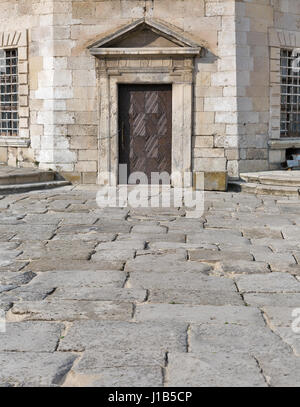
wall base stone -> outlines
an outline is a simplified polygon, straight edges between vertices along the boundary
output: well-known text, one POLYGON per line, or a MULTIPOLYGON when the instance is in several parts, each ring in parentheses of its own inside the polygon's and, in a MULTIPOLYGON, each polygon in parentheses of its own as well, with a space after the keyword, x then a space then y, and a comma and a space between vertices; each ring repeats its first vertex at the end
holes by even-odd
POLYGON ((195 172, 193 175, 193 188, 196 190, 203 190, 203 173, 204 175, 204 190, 207 191, 225 191, 227 190, 228 178, 227 172, 195 172))

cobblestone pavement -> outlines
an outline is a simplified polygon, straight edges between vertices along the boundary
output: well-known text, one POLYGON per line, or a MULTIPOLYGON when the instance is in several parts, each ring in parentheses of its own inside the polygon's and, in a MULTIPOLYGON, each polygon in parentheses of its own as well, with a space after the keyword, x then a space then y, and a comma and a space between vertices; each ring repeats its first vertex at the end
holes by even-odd
POLYGON ((0 332, 0 386, 296 386, 300 385, 300 335, 297 331, 297 310, 300 306, 300 206, 298 199, 227 193, 205 193, 205 215, 199 219, 189 219, 182 208, 147 209, 97 208, 95 191, 71 187, 47 192, 12 195, 0 198, 0 308, 6 312, 6 332, 0 332))

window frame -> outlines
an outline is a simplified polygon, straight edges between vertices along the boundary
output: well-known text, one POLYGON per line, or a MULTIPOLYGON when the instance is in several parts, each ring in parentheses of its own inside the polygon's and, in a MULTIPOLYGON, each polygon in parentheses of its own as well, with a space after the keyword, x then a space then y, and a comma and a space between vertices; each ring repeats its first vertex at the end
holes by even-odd
POLYGON ((29 120, 30 116, 29 105, 29 73, 28 44, 28 31, 26 28, 25 30, 0 32, 0 50, 4 50, 17 49, 18 53, 18 114, 19 118, 18 135, 12 135, 2 136, 0 133, 0 147, 29 147, 30 143, 30 124, 29 120))
POLYGON ((19 134, 19 85, 18 62, 18 48, 0 49, 0 135, 3 137, 17 137, 19 134))
POLYGON ((300 138, 300 72, 293 70, 292 64, 295 58, 293 55, 293 49, 289 48, 280 48, 280 138, 287 139, 296 138, 300 138))

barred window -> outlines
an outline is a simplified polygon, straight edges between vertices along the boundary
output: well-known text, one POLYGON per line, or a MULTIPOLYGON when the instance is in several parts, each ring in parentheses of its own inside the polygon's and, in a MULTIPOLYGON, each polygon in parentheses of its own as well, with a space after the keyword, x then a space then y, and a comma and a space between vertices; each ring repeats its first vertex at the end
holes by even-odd
POLYGON ((18 113, 18 53, 17 49, 9 49, 1 50, 0 48, 0 136, 14 136, 18 135, 19 120, 18 113))
POLYGON ((292 65, 295 58, 292 50, 285 49, 281 49, 280 67, 281 85, 281 109, 280 132, 281 137, 300 137, 300 74, 299 69, 294 70, 292 65))

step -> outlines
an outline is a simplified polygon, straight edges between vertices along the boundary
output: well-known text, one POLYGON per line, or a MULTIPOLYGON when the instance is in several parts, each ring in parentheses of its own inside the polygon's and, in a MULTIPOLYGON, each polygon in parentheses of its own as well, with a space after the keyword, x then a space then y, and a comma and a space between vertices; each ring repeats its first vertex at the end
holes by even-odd
POLYGON ((300 196, 300 187, 294 186, 279 185, 275 185, 261 184, 253 182, 231 181, 229 184, 229 190, 236 192, 241 192, 253 194, 269 195, 282 196, 300 196))
POLYGON ((29 192, 30 191, 37 190, 50 189, 70 185, 69 181, 62 180, 64 181, 52 180, 54 181, 39 182, 19 184, 4 185, 0 185, 0 195, 29 192))
POLYGON ((294 187, 300 187, 300 172, 296 171, 270 171, 268 172, 248 173, 244 173, 240 174, 240 178, 244 181, 248 183, 254 183, 266 185, 294 187))
POLYGON ((51 171, 41 171, 37 170, 31 171, 24 171, 24 169, 20 170, 17 169, 10 172, 0 173, 0 186, 11 185, 15 185, 28 184, 37 183, 50 182, 55 180, 55 172, 51 171))

